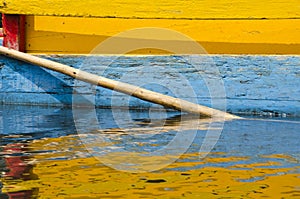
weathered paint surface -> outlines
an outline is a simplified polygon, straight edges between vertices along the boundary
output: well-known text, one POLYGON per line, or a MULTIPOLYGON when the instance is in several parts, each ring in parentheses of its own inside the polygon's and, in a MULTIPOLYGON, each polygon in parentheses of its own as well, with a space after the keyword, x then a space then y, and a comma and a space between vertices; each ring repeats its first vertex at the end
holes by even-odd
MULTIPOLYGON (((35 0, 2 0, 0 4, 0 12, 8 14, 20 14, 28 16, 26 36, 26 51, 36 53, 88 53, 99 43, 117 33, 134 28, 155 27, 168 28, 185 34, 201 44, 209 53, 236 54, 299 54, 300 44, 298 35, 300 35, 299 23, 300 19, 300 9, 298 0, 266 0, 262 1, 256 0, 252 1, 242 0, 223 0, 219 1, 205 0, 189 0, 185 1, 179 0, 171 1, 160 0, 152 2, 144 0, 137 2, 132 0, 126 1, 113 0, 109 1, 86 0, 88 1, 75 0, 71 2, 64 0, 45 1, 35 0), (58 18, 52 18, 46 16, 58 16, 58 18)), ((143 54, 164 54, 167 52, 156 49, 141 49, 133 52, 143 54)), ((134 40, 128 40, 128 42, 139 42, 134 40)), ((174 41, 174 45, 181 45, 174 41)))
POLYGON ((122 1, 118 0, 104 0, 100 1, 96 0, 85 0, 87 1, 75 0, 71 1, 61 0, 44 1, 38 0, 2 0, 0 6, 0 12, 14 14, 39 15, 75 16, 96 17, 111 17, 134 18, 166 18, 189 19, 244 18, 300 18, 300 9, 298 0, 255 0, 251 1, 245 0, 191 0, 184 1, 180 0, 169 1, 163 0, 152 1, 142 0, 138 2, 133 0, 122 1))
POLYGON ((3 14, 3 21, 2 19, 4 33, 3 31, 3 46, 17 50, 21 51, 25 51, 25 16, 17 15, 15 15, 3 14))
MULTIPOLYGON (((199 65, 195 67, 186 63, 190 56, 72 56, 48 56, 47 58, 114 79, 143 86, 149 89, 206 105, 211 106, 211 94, 208 89, 217 89, 219 85, 207 85, 207 79, 220 80, 224 81, 226 96, 213 96, 226 101, 228 110, 232 112, 257 113, 268 112, 300 115, 300 72, 300 56, 197 56, 200 60, 199 65), (220 74, 211 71, 211 67, 217 68, 220 74), (192 88, 192 91, 185 88, 192 88)), ((75 82, 69 77, 4 57, 1 57, 0 82, 0 103, 52 105, 58 106, 65 105, 71 105, 74 98, 73 92, 81 93, 87 98, 95 96, 97 106, 124 106, 148 108, 153 104, 136 99, 128 99, 125 95, 113 93, 106 89, 98 88, 92 91, 89 84, 75 82)), ((76 98, 77 102, 83 104, 88 103, 85 98, 76 98)))
MULTIPOLYGON (((105 18, 54 17, 43 16, 27 16, 26 35, 26 51, 32 53, 88 53, 99 44, 105 40, 112 37, 120 39, 120 42, 126 39, 128 43, 154 42, 161 39, 167 47, 172 41, 174 46, 182 46, 182 53, 186 53, 195 54, 189 51, 187 41, 168 39, 163 40, 159 35, 154 39, 149 39, 147 35, 140 36, 135 38, 122 38, 116 34, 133 29, 153 27, 160 28, 164 28, 184 34, 200 44, 208 53, 243 54, 300 54, 300 19, 262 20, 195 20, 180 19, 175 20, 169 19, 127 19, 105 18)), ((156 54, 167 53, 158 49, 138 49, 133 53, 150 54, 156 54)), ((109 50, 102 52, 112 54, 109 50)))

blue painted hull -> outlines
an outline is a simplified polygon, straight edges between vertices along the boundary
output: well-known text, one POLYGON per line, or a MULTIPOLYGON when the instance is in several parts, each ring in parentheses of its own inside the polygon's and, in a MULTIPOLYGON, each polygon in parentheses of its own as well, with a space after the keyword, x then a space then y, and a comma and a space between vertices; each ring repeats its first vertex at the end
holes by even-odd
MULTIPOLYGON (((58 56, 43 56, 43 57, 113 79, 138 85, 152 90, 212 107, 211 97, 221 103, 225 103, 228 111, 233 113, 260 114, 267 114, 300 116, 300 56, 197 56, 201 61, 193 64, 189 63, 191 56, 72 56, 68 55, 58 56), (212 94, 212 89, 217 89, 218 85, 209 85, 208 79, 224 83, 225 95, 212 94)), ((109 107, 114 106, 138 108, 160 107, 150 103, 121 94, 115 93, 103 88, 92 88, 89 84, 83 83, 61 74, 2 56, 0 56, 0 103, 5 104, 14 104, 60 106, 83 105, 88 104, 91 99, 95 101, 95 105, 99 107, 109 107)), ((217 109, 219 104, 214 104, 217 109)))

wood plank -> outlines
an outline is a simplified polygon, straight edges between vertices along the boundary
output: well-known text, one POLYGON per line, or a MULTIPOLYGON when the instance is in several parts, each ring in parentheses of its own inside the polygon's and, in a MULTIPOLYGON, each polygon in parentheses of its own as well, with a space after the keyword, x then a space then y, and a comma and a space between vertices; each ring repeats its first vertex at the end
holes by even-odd
POLYGON ((0 12, 10 14, 43 15, 68 16, 101 17, 135 18, 156 18, 189 19, 244 19, 267 18, 300 18, 300 11, 299 0, 220 0, 173 0, 175 1, 159 0, 154 1, 142 0, 138 1, 132 0, 123 1, 117 0, 84 0, 86 1, 78 0, 53 0, 49 1, 43 0, 6 0, 0 2, 0 12))
MULTIPOLYGON (((45 52, 52 53, 88 53, 101 42, 122 32, 137 28, 145 28, 149 27, 164 28, 179 32, 191 38, 203 46, 208 53, 245 54, 300 54, 300 20, 295 19, 277 20, 182 20, 160 19, 125 19, 103 18, 56 17, 37 16, 35 17, 27 17, 27 30, 26 49, 32 53, 41 53, 45 52)), ((139 49, 133 53, 143 54, 152 53, 164 54, 164 51, 152 49, 139 49)), ((189 44, 184 41, 175 40, 172 44, 178 45, 182 52, 189 54, 186 48, 189 44)), ((147 35, 140 35, 139 38, 127 38, 127 43, 138 42, 142 40, 151 40, 147 35)), ((151 42, 161 42, 165 37, 161 38, 157 37, 151 42)), ((165 45, 169 45, 172 39, 167 38, 165 45)), ((125 38, 119 38, 121 43, 125 38)))
MULTIPOLYGON (((191 72, 196 68, 183 60, 190 60, 189 56, 118 56, 62 55, 47 55, 42 57, 79 68, 83 68, 91 73, 101 75, 105 74, 116 80, 124 80, 132 85, 141 83, 148 89, 159 92, 172 93, 177 97, 211 107, 212 98, 205 76, 214 79, 221 77, 225 87, 226 94, 225 98, 217 98, 226 101, 227 110, 234 113, 275 114, 280 117, 280 113, 300 117, 300 73, 300 56, 256 56, 238 55, 231 56, 223 55, 211 56, 195 55, 200 59, 209 60, 208 64, 199 64, 200 72, 191 72), (175 77, 178 72, 190 83, 185 85, 175 77), (211 64, 215 65, 221 74, 209 73, 211 64), (190 87, 194 88, 194 93, 190 91, 190 87)), ((1 70, 2 83, 0 80, 0 102, 12 104, 31 104, 51 106, 72 106, 72 103, 87 104, 85 97, 90 100, 91 94, 95 96, 97 107, 120 107, 141 108, 160 108, 149 103, 119 94, 100 88, 95 94, 89 84, 79 84, 61 74, 41 69, 36 66, 15 61, 0 55, 1 63, 5 66, 1 70), (82 98, 75 95, 82 94, 82 98)))
POLYGON ((4 47, 0 47, 0 54, 9 57, 32 64, 64 74, 75 79, 89 83, 98 86, 112 90, 122 93, 150 102, 161 105, 168 108, 194 114, 201 116, 215 117, 223 119, 241 119, 240 117, 215 109, 205 106, 197 104, 178 98, 166 95, 143 88, 139 85, 134 85, 110 79, 100 76, 78 69, 76 69, 70 66, 46 59, 35 56, 4 47))
POLYGON ((3 46, 20 51, 24 52, 25 50, 25 16, 20 15, 16 15, 4 14, 3 17, 3 31, 4 29, 3 35, 4 37, 3 42, 3 46))

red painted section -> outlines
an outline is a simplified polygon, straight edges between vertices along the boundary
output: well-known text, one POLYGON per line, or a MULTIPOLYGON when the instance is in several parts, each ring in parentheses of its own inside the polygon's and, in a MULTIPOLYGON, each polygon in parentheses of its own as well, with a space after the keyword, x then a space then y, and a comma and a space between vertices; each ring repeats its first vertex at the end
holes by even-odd
POLYGON ((20 15, 19 22, 19 51, 24 52, 25 52, 26 48, 25 50, 26 45, 25 40, 25 22, 26 24, 25 18, 26 20, 25 15, 20 15))
POLYGON ((9 15, 3 14, 3 20, 2 18, 3 28, 4 38, 3 42, 3 46, 17 50, 19 50, 19 43, 18 38, 19 38, 18 34, 19 20, 19 16, 17 15, 9 15))
POLYGON ((24 52, 25 50, 25 16, 19 15, 13 15, 3 14, 2 18, 3 28, 4 39, 3 40, 3 46, 24 52))

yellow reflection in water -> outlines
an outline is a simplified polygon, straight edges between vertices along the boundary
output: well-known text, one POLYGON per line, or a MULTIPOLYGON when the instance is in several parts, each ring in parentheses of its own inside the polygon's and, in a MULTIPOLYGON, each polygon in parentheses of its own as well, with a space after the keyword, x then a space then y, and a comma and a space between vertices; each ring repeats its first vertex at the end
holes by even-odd
MULTIPOLYGON (((243 164, 239 161, 247 160, 247 157, 228 157, 216 158, 208 157, 203 159, 199 159, 199 153, 184 154, 180 160, 161 170, 155 172, 141 173, 130 173, 118 171, 104 165, 97 159, 92 157, 81 157, 77 154, 86 153, 84 146, 80 144, 80 140, 75 136, 67 136, 67 137, 47 139, 33 142, 30 147, 34 150, 59 150, 61 153, 41 153, 33 157, 31 163, 35 165, 32 172, 39 177, 37 179, 24 181, 4 179, 4 192, 13 192, 38 188, 39 192, 39 198, 181 198, 183 197, 190 198, 262 198, 266 197, 273 198, 279 197, 290 198, 295 198, 300 197, 300 176, 299 172, 295 172, 297 168, 286 168, 264 167, 280 165, 280 163, 275 161, 259 162, 251 164, 243 164), (218 167, 206 166, 210 163, 226 163, 228 162, 234 163, 234 166, 222 167, 218 167), (64 160, 48 160, 54 157, 73 157, 72 159, 64 160), (199 169, 195 166, 203 166, 199 169), (73 153, 76 151, 77 156, 73 153)), ((267 158, 289 158, 291 157, 279 154, 275 154, 267 158)), ((163 157, 153 157, 153 161, 157 161, 163 157)))

